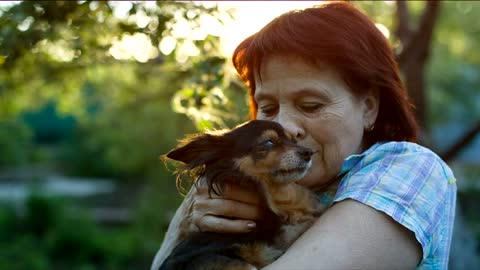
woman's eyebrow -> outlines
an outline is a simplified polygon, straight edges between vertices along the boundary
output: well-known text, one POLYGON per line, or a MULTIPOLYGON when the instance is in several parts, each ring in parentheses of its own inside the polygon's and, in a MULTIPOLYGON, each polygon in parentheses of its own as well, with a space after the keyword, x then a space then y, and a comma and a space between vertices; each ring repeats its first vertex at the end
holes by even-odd
POLYGON ((296 96, 311 96, 318 97, 324 99, 329 99, 328 91, 324 88, 322 88, 322 91, 317 90, 310 88, 302 88, 292 93, 292 94, 296 96))
MULTIPOLYGON (((313 96, 318 97, 324 99, 329 99, 328 91, 324 88, 322 88, 322 91, 316 90, 312 88, 306 87, 307 88, 302 88, 295 90, 290 93, 293 97, 304 96, 313 96)), ((254 97, 255 101, 268 100, 272 100, 276 99, 275 95, 266 93, 255 93, 254 97)))

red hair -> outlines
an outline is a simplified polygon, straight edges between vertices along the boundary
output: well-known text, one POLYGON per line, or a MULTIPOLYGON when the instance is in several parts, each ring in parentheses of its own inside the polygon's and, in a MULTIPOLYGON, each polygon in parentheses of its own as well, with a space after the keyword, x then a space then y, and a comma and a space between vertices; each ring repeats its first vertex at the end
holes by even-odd
POLYGON ((265 59, 273 55, 294 55, 316 65, 325 64, 335 69, 350 88, 355 95, 360 96, 373 89, 379 92, 379 111, 375 124, 375 128, 364 135, 368 145, 381 141, 417 141, 418 125, 414 116, 412 104, 409 100, 407 92, 400 78, 399 71, 389 42, 368 17, 350 4, 343 2, 333 2, 300 11, 291 11, 276 18, 259 31, 239 44, 232 57, 234 65, 241 78, 249 88, 250 112, 252 119, 256 118, 257 110, 257 105, 254 99, 255 89, 255 76, 259 75, 261 66, 265 59))

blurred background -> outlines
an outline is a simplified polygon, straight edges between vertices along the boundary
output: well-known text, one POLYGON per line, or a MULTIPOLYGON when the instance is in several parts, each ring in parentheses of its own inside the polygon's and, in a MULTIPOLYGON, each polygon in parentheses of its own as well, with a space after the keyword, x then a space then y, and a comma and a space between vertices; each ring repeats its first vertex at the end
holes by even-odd
MULTIPOLYGON (((216 2, 40 1, 6 2, 0 3, 0 269, 18 270, 71 269, 148 269, 170 220, 182 197, 176 187, 172 171, 158 158, 174 146, 179 138, 205 129, 231 127, 249 118, 245 90, 234 71, 229 57, 236 45, 274 17, 288 10, 308 7, 321 2, 216 2)), ((479 269, 480 211, 480 41, 480 2, 470 1, 424 2, 360 1, 352 3, 369 14, 392 43, 404 80, 417 107, 417 115, 422 127, 422 143, 437 152, 453 169, 457 177, 459 190, 457 216, 450 263, 451 269, 479 269)))

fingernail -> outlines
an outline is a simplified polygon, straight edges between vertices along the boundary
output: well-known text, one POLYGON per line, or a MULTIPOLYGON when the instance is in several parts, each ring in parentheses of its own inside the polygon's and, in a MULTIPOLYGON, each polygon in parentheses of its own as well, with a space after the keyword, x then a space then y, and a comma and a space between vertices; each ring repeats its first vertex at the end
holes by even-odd
POLYGON ((256 228, 256 223, 252 222, 248 222, 247 225, 247 226, 249 229, 253 229, 256 228))

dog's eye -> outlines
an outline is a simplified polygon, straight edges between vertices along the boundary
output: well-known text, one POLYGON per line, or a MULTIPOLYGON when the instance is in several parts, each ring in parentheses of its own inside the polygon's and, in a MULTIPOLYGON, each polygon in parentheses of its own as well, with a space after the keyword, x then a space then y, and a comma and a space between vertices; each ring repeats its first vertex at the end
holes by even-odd
POLYGON ((262 146, 267 147, 272 147, 274 144, 273 140, 269 139, 264 141, 261 143, 262 146))

